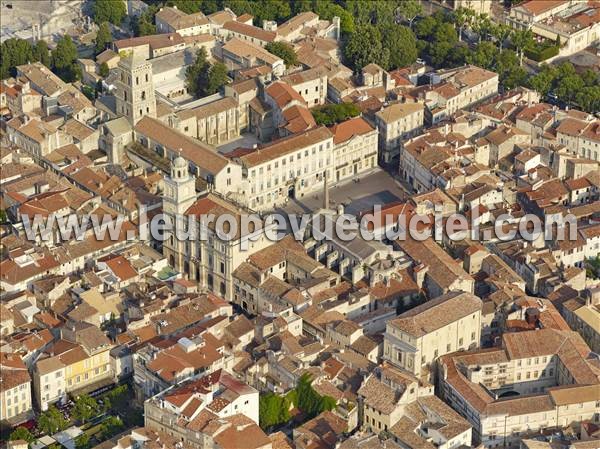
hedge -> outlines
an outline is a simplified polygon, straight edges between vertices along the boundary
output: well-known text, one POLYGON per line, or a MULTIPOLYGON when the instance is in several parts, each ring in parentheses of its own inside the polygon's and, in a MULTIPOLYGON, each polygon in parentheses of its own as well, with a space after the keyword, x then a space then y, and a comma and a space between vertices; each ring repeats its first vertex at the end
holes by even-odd
POLYGON ((525 54, 528 58, 538 62, 544 61, 559 54, 559 48, 555 45, 552 46, 544 47, 540 48, 540 47, 532 49, 530 48, 525 49, 525 54))

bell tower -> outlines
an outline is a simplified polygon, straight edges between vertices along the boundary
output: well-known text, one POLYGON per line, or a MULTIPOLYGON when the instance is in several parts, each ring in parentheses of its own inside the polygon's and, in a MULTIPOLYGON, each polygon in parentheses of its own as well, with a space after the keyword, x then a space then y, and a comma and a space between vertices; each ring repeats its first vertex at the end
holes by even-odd
POLYGON ((177 156, 172 162, 170 176, 166 177, 164 181, 163 212, 172 225, 169 230, 165 231, 165 238, 163 242, 163 253, 172 267, 181 271, 182 263, 182 257, 185 245, 192 242, 179 241, 177 237, 176 227, 181 228, 188 220, 183 215, 196 200, 195 183, 195 178, 189 174, 188 163, 183 157, 177 156))

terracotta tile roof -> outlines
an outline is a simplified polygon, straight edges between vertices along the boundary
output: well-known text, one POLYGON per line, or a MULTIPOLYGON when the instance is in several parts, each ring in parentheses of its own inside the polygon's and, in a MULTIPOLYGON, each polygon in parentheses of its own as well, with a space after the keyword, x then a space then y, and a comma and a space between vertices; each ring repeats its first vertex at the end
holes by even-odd
POLYGON ((265 30, 242 22, 237 20, 232 20, 224 23, 222 28, 233 32, 255 38, 255 39, 266 42, 274 42, 277 35, 275 32, 265 30))
POLYGON ((390 322, 391 325, 415 337, 423 336, 460 319, 481 311, 483 303, 477 296, 464 292, 461 293, 453 292, 428 301, 400 315, 390 322))
POLYGON ((98 259, 98 262, 102 262, 106 264, 113 273, 122 281, 124 281, 136 277, 138 274, 129 261, 122 255, 111 254, 98 259))
POLYGON ((421 103, 396 103, 383 108, 385 109, 377 112, 376 116, 380 118, 383 122, 388 124, 393 123, 401 119, 413 114, 424 111, 424 105, 421 103))
POLYGON ((156 14, 158 19, 166 23, 174 29, 179 30, 196 26, 204 25, 209 23, 208 18, 203 13, 199 12, 192 14, 188 14, 174 7, 163 7, 156 14))
POLYGON ((118 40, 114 41, 113 44, 118 51, 128 48, 145 45, 149 45, 152 50, 156 50, 179 45, 184 45, 185 43, 183 37, 178 33, 162 33, 160 34, 150 35, 118 40))
POLYGON ((23 384, 31 382, 31 378, 27 369, 27 368, 19 355, 10 353, 0 352, 0 392, 4 392, 23 384))
POLYGON ((385 415, 391 415, 396 409, 400 407, 398 403, 400 396, 399 392, 377 379, 373 374, 360 388, 357 394, 364 398, 364 403, 370 407, 385 415))
POLYGON ((518 4, 517 8, 523 9, 535 16, 536 16, 545 12, 553 9, 567 2, 564 0, 531 0, 524 3, 518 4))
POLYGON ((327 74, 325 70, 321 67, 316 67, 305 70, 287 75, 281 78, 281 81, 293 86, 294 85, 301 84, 309 81, 313 81, 322 78, 327 78, 327 74))
POLYGON ((567 118, 562 120, 556 130, 558 134, 559 133, 565 134, 571 136, 577 136, 581 134, 586 127, 588 123, 572 118, 567 118))
POLYGON ((191 117, 195 117, 198 119, 203 119, 232 109, 236 109, 238 106, 237 102, 232 97, 227 97, 190 109, 186 109, 176 114, 182 121, 191 117))
POLYGON ((365 120, 361 117, 355 117, 335 125, 330 128, 334 136, 334 144, 339 144, 352 138, 357 135, 364 135, 374 131, 374 128, 365 120))
POLYGON ((290 134, 295 134, 307 131, 317 126, 313 117, 309 110, 305 106, 297 105, 291 106, 284 110, 283 117, 286 122, 282 125, 290 134))
POLYGON ((311 11, 303 12, 298 14, 282 24, 277 28, 277 35, 283 36, 287 36, 300 28, 304 28, 305 24, 316 19, 318 19, 318 15, 311 11))
POLYGON ((319 143, 324 142, 332 137, 331 133, 326 127, 322 126, 303 133, 278 140, 272 143, 267 144, 248 154, 244 155, 239 158, 242 164, 247 167, 253 167, 288 154, 319 143))
POLYGON ((285 106, 294 101, 296 101, 306 106, 306 103, 301 95, 288 84, 284 82, 280 81, 276 81, 267 87, 266 92, 273 99, 280 109, 284 109, 285 106))
POLYGON ((49 69, 39 62, 25 65, 17 66, 18 73, 21 74, 39 89, 40 89, 42 94, 50 96, 56 96, 56 94, 66 88, 67 84, 64 82, 49 69))
POLYGON ((446 288, 450 286, 458 279, 467 280, 472 280, 471 276, 465 272, 461 265, 453 259, 438 245, 431 238, 421 242, 408 238, 406 240, 398 242, 399 247, 403 250, 417 263, 432 264, 427 274, 442 288, 446 288))
POLYGON ((283 60, 277 56, 272 54, 259 45, 246 41, 234 37, 224 44, 222 50, 233 54, 241 58, 248 59, 254 58, 267 64, 273 64, 283 60))
POLYGON ((42 121, 36 118, 26 119, 23 117, 14 117, 5 124, 9 127, 12 128, 40 144, 47 141, 49 137, 57 132, 57 128, 48 123, 42 121))
POLYGON ((135 132, 143 135, 162 145, 173 152, 179 152, 182 157, 192 162, 197 166, 213 174, 217 174, 228 164, 228 160, 217 152, 198 141, 190 138, 186 136, 162 122, 149 116, 144 116, 135 126, 135 132))

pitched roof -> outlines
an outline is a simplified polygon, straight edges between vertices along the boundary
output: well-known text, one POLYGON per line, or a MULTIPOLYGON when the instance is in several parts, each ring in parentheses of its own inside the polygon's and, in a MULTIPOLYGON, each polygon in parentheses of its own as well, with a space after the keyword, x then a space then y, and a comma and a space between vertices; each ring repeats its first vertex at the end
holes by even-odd
POLYGON ((270 31, 250 25, 241 22, 236 20, 232 20, 224 23, 223 28, 224 29, 240 34, 252 37, 259 40, 267 42, 273 42, 277 36, 275 32, 270 31))
POLYGON ((239 158, 242 164, 248 167, 256 166, 298 150, 327 140, 332 137, 331 133, 326 127, 322 126, 308 131, 301 134, 293 135, 263 146, 250 153, 244 155, 239 158))
POLYGON ((354 137, 354 136, 367 134, 375 130, 366 120, 361 117, 355 117, 335 125, 330 128, 331 132, 335 135, 333 141, 336 145, 347 141, 354 137))
POLYGON ((472 294, 464 292, 452 292, 426 302, 400 315, 390 322, 391 325, 415 337, 420 337, 479 311, 481 311, 483 303, 478 297, 472 294))
POLYGON ((384 122, 389 124, 397 121, 408 116, 420 111, 424 111, 424 104, 420 103, 408 103, 398 103, 392 104, 386 107, 382 110, 376 113, 376 116, 380 118, 384 122))
POLYGON ((306 104, 302 96, 295 90, 291 86, 284 82, 276 81, 267 87, 266 92, 272 98, 281 110, 287 105, 293 101, 297 101, 302 104, 306 104))
POLYGON ((217 174, 227 166, 228 160, 223 156, 199 141, 188 137, 159 120, 153 118, 145 115, 134 127, 135 131, 145 136, 162 145, 171 151, 180 153, 182 157, 192 162, 197 166, 212 174, 217 174))

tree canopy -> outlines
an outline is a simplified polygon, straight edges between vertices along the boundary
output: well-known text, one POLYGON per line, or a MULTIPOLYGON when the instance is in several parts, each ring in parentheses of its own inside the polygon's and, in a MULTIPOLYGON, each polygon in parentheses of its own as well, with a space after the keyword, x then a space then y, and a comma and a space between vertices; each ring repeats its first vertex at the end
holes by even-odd
POLYGON ((600 108, 600 78, 596 72, 588 69, 581 75, 577 73, 573 65, 569 62, 565 62, 557 66, 549 65, 544 64, 539 72, 534 76, 529 79, 529 85, 543 96, 547 96, 552 93, 562 102, 566 105, 571 105, 575 104, 582 109, 588 112, 597 112, 600 108))
POLYGON ((109 22, 115 25, 119 25, 127 13, 125 3, 121 0, 95 0, 93 3, 93 16, 96 23, 100 24, 104 22, 109 22))
POLYGON ((214 94, 219 91, 220 88, 227 83, 228 79, 227 74, 227 69, 225 65, 221 63, 210 64, 207 59, 206 49, 202 48, 198 50, 195 62, 186 69, 186 86, 189 93, 197 97, 201 97, 214 94))
POLYGON ((36 439, 35 437, 27 428, 23 427, 17 427, 17 428, 13 430, 10 434, 9 439, 11 441, 18 440, 22 440, 26 441, 30 443, 34 442, 36 439))
POLYGON ((322 396, 313 389, 312 384, 312 379, 309 374, 305 373, 299 379, 296 389, 298 403, 297 404, 298 408, 304 412, 310 420, 322 412, 328 410, 332 410, 337 405, 334 399, 326 396, 322 396))
POLYGON ((422 13, 422 6, 419 0, 404 0, 399 3, 397 12, 401 16, 408 22, 411 29, 414 20, 418 15, 422 13))
POLYGON ((108 22, 102 22, 99 27, 95 41, 95 49, 96 55, 106 50, 113 40, 111 31, 110 26, 108 22))
POLYGON ((65 34, 59 41, 56 47, 52 52, 52 63, 53 69, 58 76, 66 82, 72 82, 81 78, 81 74, 80 69, 77 63, 77 49, 70 36, 65 34))
POLYGON ((298 62, 296 53, 291 45, 285 42, 269 42, 265 47, 266 50, 276 56, 280 57, 284 62, 287 67, 297 66, 298 62))
POLYGON ((3 79, 16 75, 15 67, 21 65, 27 64, 31 62, 41 62, 45 65, 50 66, 50 58, 47 43, 41 39, 33 46, 27 41, 23 39, 11 38, 3 42, 0 47, 0 77, 3 79))
POLYGON ((64 430, 68 426, 68 422, 61 413, 55 406, 51 405, 46 411, 42 412, 38 418, 37 425, 38 430, 42 433, 46 434, 51 435, 58 432, 64 430))
POLYGON ((289 411, 292 405, 296 407, 302 411, 307 419, 312 419, 323 411, 332 410, 337 406, 335 399, 329 396, 322 396, 313 389, 312 384, 312 378, 308 373, 304 373, 299 379, 295 389, 291 391, 285 396, 281 396, 270 393, 262 395, 259 400, 259 419, 260 425, 263 430, 288 422, 291 418, 289 411))
POLYGON ((74 418, 84 423, 86 422, 97 414, 99 410, 99 407, 95 399, 85 394, 77 397, 72 412, 74 418))
POLYGON ((341 103, 337 104, 327 104, 323 106, 312 109, 312 114, 317 124, 322 125, 330 126, 356 116, 360 115, 360 110, 354 103, 341 103))
POLYGON ((269 393, 260 396, 259 403, 259 423, 261 427, 266 430, 274 426, 282 424, 290 420, 291 416, 289 411, 290 407, 290 402, 286 397, 273 394, 274 393, 269 393))

